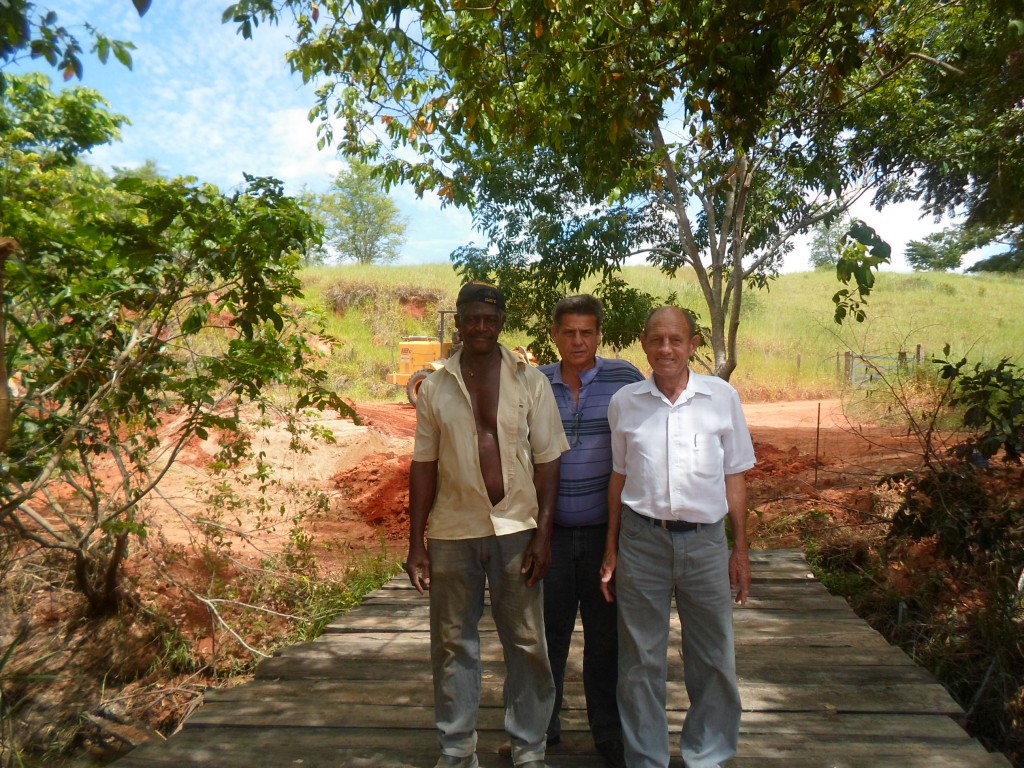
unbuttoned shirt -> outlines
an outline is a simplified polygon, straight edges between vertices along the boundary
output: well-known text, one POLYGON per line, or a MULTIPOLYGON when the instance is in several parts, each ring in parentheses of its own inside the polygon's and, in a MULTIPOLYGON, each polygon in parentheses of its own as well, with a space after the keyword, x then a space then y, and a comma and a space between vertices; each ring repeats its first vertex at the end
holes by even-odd
POLYGON ((437 491, 428 521, 427 538, 455 540, 508 534, 537 528, 538 503, 533 478, 533 467, 559 458, 568 446, 550 385, 546 377, 500 344, 501 362, 497 416, 497 436, 505 495, 496 505, 491 504, 481 471, 476 420, 460 368, 461 350, 447 360, 443 368, 433 373, 423 381, 417 399, 417 425, 413 460, 423 462, 439 461, 437 491))
POLYGON ((611 465, 611 439, 607 416, 608 405, 613 394, 626 385, 643 380, 643 374, 628 361, 615 359, 606 359, 598 356, 593 367, 581 373, 581 388, 577 399, 562 378, 560 362, 540 366, 539 370, 550 380, 570 449, 561 459, 559 493, 556 510, 555 523, 560 526, 573 527, 606 523, 608 518, 607 494, 611 465))
POLYGON ((658 519, 715 524, 728 513, 724 476, 744 472, 755 465, 753 446, 738 395, 733 387, 721 379, 691 372, 686 387, 673 405, 657 387, 652 376, 642 382, 624 387, 612 397, 608 414, 612 435, 613 470, 626 476, 621 501, 639 514, 658 519))

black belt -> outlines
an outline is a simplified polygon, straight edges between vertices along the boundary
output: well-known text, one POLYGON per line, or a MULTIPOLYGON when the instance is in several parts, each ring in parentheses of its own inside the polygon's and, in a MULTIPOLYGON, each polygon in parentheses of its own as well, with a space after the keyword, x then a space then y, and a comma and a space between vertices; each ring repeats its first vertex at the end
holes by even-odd
POLYGON ((631 510, 639 519, 655 527, 659 527, 673 533, 682 533, 696 531, 704 524, 685 521, 678 521, 659 519, 650 517, 631 510))

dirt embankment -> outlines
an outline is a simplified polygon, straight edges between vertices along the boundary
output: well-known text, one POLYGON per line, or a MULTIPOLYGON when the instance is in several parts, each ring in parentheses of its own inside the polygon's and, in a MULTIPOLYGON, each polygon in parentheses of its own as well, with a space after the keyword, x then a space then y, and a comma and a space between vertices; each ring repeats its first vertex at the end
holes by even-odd
MULTIPOLYGON (((751 520, 755 547, 788 546, 795 542, 758 538, 757 529, 768 529, 773 516, 799 502, 825 502, 837 507, 861 507, 877 475, 917 464, 915 439, 887 428, 848 419, 839 400, 751 403, 743 406, 754 440, 759 464, 748 474, 752 504, 759 513, 751 520)), ((356 404, 363 421, 368 441, 373 433, 382 433, 395 440, 404 441, 404 449, 370 453, 332 477, 332 491, 338 494, 336 518, 362 521, 373 529, 372 537, 384 536, 402 547, 407 533, 407 474, 415 427, 415 410, 406 403, 356 404)))

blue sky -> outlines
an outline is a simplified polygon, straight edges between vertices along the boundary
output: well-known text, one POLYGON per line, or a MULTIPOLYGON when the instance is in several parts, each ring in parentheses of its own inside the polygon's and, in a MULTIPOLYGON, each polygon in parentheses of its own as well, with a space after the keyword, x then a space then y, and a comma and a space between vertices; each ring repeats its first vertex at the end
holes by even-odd
MULTIPOLYGON (((315 131, 306 116, 314 101, 314 89, 290 73, 283 56, 289 47, 289 27, 259 26, 250 41, 237 34, 234 25, 221 23, 221 15, 230 0, 154 0, 147 15, 139 19, 130 0, 39 0, 39 7, 57 11, 60 21, 83 41, 85 20, 111 37, 135 43, 133 70, 127 70, 112 59, 105 65, 87 55, 82 83, 101 92, 114 110, 132 121, 123 129, 122 142, 95 150, 91 160, 104 168, 137 166, 151 158, 166 175, 192 175, 228 191, 243 182, 243 173, 277 177, 292 194, 305 187, 322 192, 344 164, 332 150, 317 150, 315 131)), ((396 188, 390 193, 407 222, 407 238, 399 263, 446 262, 452 250, 471 241, 483 246, 482 237, 472 231, 469 213, 452 207, 442 208, 436 197, 418 198, 410 188, 396 188)), ((854 209, 854 215, 869 222, 893 248, 893 269, 908 269, 902 255, 906 242, 942 228, 911 204, 890 207, 880 214, 864 204, 854 209)), ((807 270, 808 238, 802 238, 782 271, 807 270)), ((57 71, 46 70, 55 83, 61 77, 57 71)))
MULTIPOLYGON (((111 37, 135 43, 132 71, 123 67, 112 58, 103 66, 93 55, 85 55, 83 80, 69 82, 95 88, 109 101, 113 111, 127 116, 132 123, 123 129, 121 142, 94 150, 90 160, 103 167, 134 167, 152 158, 166 175, 191 175, 227 191, 243 183, 243 173, 277 177, 292 194, 305 187, 323 192, 344 164, 331 150, 318 151, 314 127, 307 121, 307 112, 314 103, 314 89, 291 74, 283 56, 289 47, 289 28, 260 25, 250 40, 243 39, 232 24, 221 24, 221 15, 230 0, 154 0, 148 13, 140 19, 130 0, 39 0, 38 6, 57 12, 60 22, 85 44, 84 20, 111 37)), ((398 188, 390 193, 407 222, 407 240, 399 263, 447 262, 452 249, 481 238, 473 233, 469 213, 449 207, 442 210, 436 197, 417 198, 412 189, 398 188)), ((57 84, 61 74, 43 65, 37 65, 57 84)))

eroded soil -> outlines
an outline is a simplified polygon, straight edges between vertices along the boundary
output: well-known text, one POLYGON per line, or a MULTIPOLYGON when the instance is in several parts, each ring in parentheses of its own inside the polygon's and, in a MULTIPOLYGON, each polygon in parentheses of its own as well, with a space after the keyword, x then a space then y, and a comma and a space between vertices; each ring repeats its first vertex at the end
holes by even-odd
MULTIPOLYGON (((355 403, 361 425, 327 414, 316 425, 332 431, 334 440, 305 441, 300 452, 291 451, 294 435, 281 423, 254 431, 254 447, 275 470, 275 480, 261 494, 250 472, 231 476, 213 471, 217 445, 196 439, 164 479, 145 511, 150 536, 133 551, 125 570, 135 610, 114 621, 91 620, 83 611, 81 597, 66 584, 48 584, 29 573, 15 586, 0 618, 0 651, 10 643, 15 621, 28 620, 31 638, 18 648, 12 664, 44 658, 39 669, 59 681, 39 688, 7 685, 7 695, 27 695, 30 703, 5 724, 32 735, 33 743, 90 751, 101 761, 159 732, 168 733, 201 700, 200 691, 237 661, 228 650, 233 640, 215 627, 211 612, 220 606, 195 599, 205 589, 259 571, 273 557, 307 558, 321 577, 343 574, 366 552, 385 552, 392 562, 403 558, 407 544, 408 474, 415 430, 415 410, 406 403, 355 403)), ((749 474, 751 547, 799 546, 802 516, 826 516, 831 526, 870 509, 878 476, 917 465, 916 440, 879 426, 848 419, 839 400, 749 404, 745 406, 759 462, 749 474)), ((249 634, 243 639, 257 647, 283 635, 289 624, 269 613, 237 624, 249 634)), ((256 591, 241 597, 273 609, 272 598, 256 591)))

